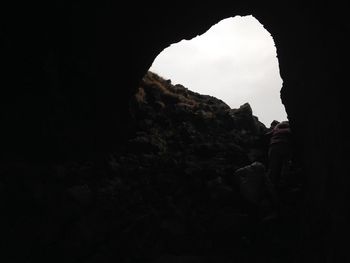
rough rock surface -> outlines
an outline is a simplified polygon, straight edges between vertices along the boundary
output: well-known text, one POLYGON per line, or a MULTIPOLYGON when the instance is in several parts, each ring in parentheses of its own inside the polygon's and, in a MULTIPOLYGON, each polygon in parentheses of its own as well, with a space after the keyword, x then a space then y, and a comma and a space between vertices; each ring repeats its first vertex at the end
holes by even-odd
MULTIPOLYGON (((2 180, 0 186, 2 214, 1 229, 4 252, 1 257, 11 259, 7 262, 186 262, 225 262, 232 260, 266 262, 278 256, 267 249, 277 249, 278 244, 272 244, 271 237, 279 238, 275 241, 293 249, 291 235, 285 235, 286 241, 271 231, 266 231, 266 225, 262 225, 258 209, 242 197, 233 175, 236 170, 254 161, 266 162, 266 145, 263 138, 267 128, 254 116, 248 103, 236 109, 232 109, 223 102, 213 97, 196 93, 180 85, 172 85, 170 80, 165 80, 153 73, 148 71, 129 105, 132 118, 130 125, 130 133, 124 147, 99 161, 74 161, 57 164, 37 165, 26 162, 3 163, 0 172, 2 180)), ((286 255, 279 258, 286 262, 286 255)))

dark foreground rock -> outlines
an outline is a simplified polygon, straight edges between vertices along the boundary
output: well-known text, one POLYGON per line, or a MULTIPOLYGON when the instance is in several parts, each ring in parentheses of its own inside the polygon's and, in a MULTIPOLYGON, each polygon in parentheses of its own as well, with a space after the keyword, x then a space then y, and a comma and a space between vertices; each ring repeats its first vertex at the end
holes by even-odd
MULTIPOLYGON (((174 85, 149 71, 142 81, 130 105, 131 118, 129 138, 120 150, 97 159, 35 165, 22 161, 1 164, 0 203, 2 208, 0 225, 1 233, 2 262, 155 262, 251 262, 272 262, 272 255, 286 263, 293 247, 279 248, 277 255, 274 249, 296 241, 296 235, 288 235, 285 243, 276 233, 284 229, 286 222, 274 222, 271 231, 266 231, 272 223, 259 221, 257 208, 247 202, 241 195, 233 177, 234 171, 255 161, 266 162, 266 146, 263 136, 267 129, 252 113, 249 103, 233 110, 222 101, 210 96, 195 93, 180 85, 174 85)), ((289 211, 290 220, 294 220, 293 214, 289 211)))

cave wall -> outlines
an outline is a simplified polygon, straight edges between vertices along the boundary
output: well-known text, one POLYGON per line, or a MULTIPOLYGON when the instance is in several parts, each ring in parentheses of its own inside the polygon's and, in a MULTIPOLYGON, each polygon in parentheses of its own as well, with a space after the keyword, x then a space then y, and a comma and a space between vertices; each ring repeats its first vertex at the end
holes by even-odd
POLYGON ((347 262, 339 259, 346 254, 345 244, 341 239, 348 236, 346 215, 349 209, 346 202, 350 181, 346 172, 347 134, 345 127, 348 113, 346 98, 348 43, 349 24, 346 20, 346 8, 335 1, 328 5, 314 2, 266 3, 255 1, 221 1, 201 3, 162 2, 132 3, 122 5, 118 2, 107 1, 76 2, 62 2, 41 4, 27 3, 20 7, 2 3, 1 13, 1 54, 1 157, 3 162, 21 159, 27 161, 44 162, 90 157, 95 158, 101 154, 118 149, 128 131, 128 99, 155 58, 162 50, 172 43, 204 33, 211 26, 226 17, 253 14, 272 35, 276 44, 283 84, 281 96, 298 143, 299 152, 305 164, 306 193, 304 210, 304 222, 301 261, 311 260, 315 262, 347 262))

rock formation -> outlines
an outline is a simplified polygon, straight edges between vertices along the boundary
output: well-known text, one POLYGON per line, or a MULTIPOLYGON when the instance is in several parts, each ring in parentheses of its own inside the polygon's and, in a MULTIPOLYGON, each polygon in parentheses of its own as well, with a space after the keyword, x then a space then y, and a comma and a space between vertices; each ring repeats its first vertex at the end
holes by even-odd
MULTIPOLYGON (((227 260, 270 260, 277 255, 264 252, 268 243, 273 249, 278 246, 269 242, 268 235, 274 234, 258 224, 264 215, 241 194, 239 184, 234 176, 235 170, 257 161, 266 165, 267 143, 263 140, 267 129, 254 115, 248 102, 237 109, 232 109, 222 101, 211 96, 198 94, 179 84, 172 85, 170 80, 166 80, 151 72, 147 72, 131 100, 129 106, 130 116, 129 133, 123 146, 101 159, 65 162, 58 164, 36 165, 25 162, 17 162, 2 166, 2 206, 6 219, 3 223, 3 238, 7 241, 4 246, 8 252, 3 255, 12 256, 13 262, 26 260, 33 261, 49 260, 53 262, 76 262, 82 260, 90 262, 166 262, 191 255, 199 263, 208 258, 218 263, 227 260), (16 255, 16 249, 23 252, 16 255)), ((291 248, 285 256, 280 256, 280 260, 288 258, 296 245, 290 236, 275 235, 280 243, 291 248)), ((288 228, 295 228, 299 224, 292 223, 288 228)), ((288 211, 288 217, 295 217, 288 211)))
MULTIPOLYGON (((254 15, 272 35, 276 45, 283 85, 281 95, 297 142, 299 155, 304 164, 306 177, 304 202, 301 208, 304 214, 299 262, 349 262, 346 240, 349 235, 348 226, 348 205, 350 182, 347 172, 348 135, 345 127, 349 113, 347 98, 347 76, 349 56, 348 23, 348 10, 342 1, 319 3, 312 1, 294 1, 288 4, 281 1, 252 1, 184 2, 178 1, 167 4, 151 1, 139 3, 130 2, 121 7, 119 2, 106 1, 26 3, 11 2, 3 3, 0 11, 1 65, 1 181, 0 187, 1 195, 10 196, 0 201, 10 217, 2 218, 7 237, 11 236, 11 229, 22 229, 23 239, 13 236, 13 240, 2 240, 16 256, 32 253, 30 239, 25 238, 26 234, 35 235, 30 231, 33 223, 42 220, 39 207, 31 207, 29 196, 45 204, 58 188, 62 177, 78 175, 96 178, 100 172, 97 168, 91 170, 89 162, 102 163, 106 156, 123 148, 127 137, 134 128, 129 123, 129 102, 155 57, 167 46, 182 39, 189 39, 206 31, 210 26, 224 18, 237 15, 254 15), (48 168, 52 165, 67 167, 67 163, 87 163, 79 167, 56 168, 54 173, 48 168), (28 245, 27 250, 20 253, 14 249, 17 245, 22 248, 28 245), (45 189, 45 195, 33 195, 29 193, 41 193, 35 189, 45 189), (15 189, 7 186, 16 183, 15 189), (26 189, 29 184, 34 188, 26 189)), ((60 217, 67 210, 76 211, 62 204, 53 209, 50 219, 60 217)), ((53 224, 45 242, 51 243, 50 238, 61 231, 53 224)), ((71 191, 88 192, 84 185, 71 191)), ((87 218, 86 228, 93 228, 87 218)), ((52 224, 52 220, 46 220, 47 224, 52 224)))

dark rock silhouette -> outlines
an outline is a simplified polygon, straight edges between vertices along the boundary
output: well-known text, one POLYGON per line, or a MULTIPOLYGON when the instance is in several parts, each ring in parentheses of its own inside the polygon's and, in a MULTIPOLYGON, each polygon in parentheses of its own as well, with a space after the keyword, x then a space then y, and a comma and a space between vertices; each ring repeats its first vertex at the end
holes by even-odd
POLYGON ((264 256, 256 246, 261 246, 265 238, 259 234, 259 208, 249 203, 240 192, 234 173, 237 169, 256 161, 265 162, 266 150, 261 142, 267 128, 254 116, 248 102, 237 109, 232 109, 220 100, 214 97, 193 92, 181 85, 174 85, 149 71, 144 77, 130 104, 130 132, 124 146, 101 161, 78 161, 36 166, 29 163, 18 163, 3 165, 1 172, 3 183, 1 188, 3 213, 7 215, 2 224, 2 245, 5 249, 3 256, 12 257, 12 262, 49 260, 53 262, 111 262, 162 262, 176 260, 203 262, 210 259, 216 262, 223 262, 227 260, 270 259, 270 254, 264 256))
MULTIPOLYGON (((23 2, 9 1, 2 3, 0 10, 1 81, 0 112, 1 123, 0 136, 0 190, 2 211, 1 224, 1 248, 12 258, 3 262, 23 262, 22 258, 48 258, 59 261, 54 255, 69 258, 78 258, 74 253, 68 253, 57 240, 69 239, 70 229, 95 229, 94 217, 84 218, 84 227, 75 228, 69 223, 62 225, 54 222, 73 222, 76 217, 75 201, 70 201, 73 197, 64 190, 79 185, 73 192, 84 189, 88 200, 97 189, 100 178, 107 176, 105 158, 111 153, 121 150, 133 128, 129 124, 129 102, 134 95, 140 81, 150 67, 153 60, 164 48, 183 39, 189 39, 203 33, 220 20, 235 15, 254 15, 272 35, 276 46, 283 86, 281 92, 282 102, 285 106, 297 146, 297 156, 303 164, 305 175, 305 194, 301 207, 302 221, 300 246, 297 262, 350 262, 347 240, 349 234, 349 198, 350 180, 348 174, 349 145, 347 124, 349 115, 348 98, 349 31, 347 2, 343 1, 320 3, 313 1, 294 1, 287 4, 282 1, 240 1, 174 2, 170 5, 151 0, 146 2, 125 2, 122 7, 118 1, 73 1, 23 2), (38 250, 34 239, 42 242, 44 249, 38 250), (96 181, 85 186, 87 180, 96 181), (58 202, 56 195, 63 197, 58 202), (32 205, 34 201, 41 205, 32 205)), ((118 248, 117 239, 105 238, 103 233, 113 233, 107 222, 111 217, 104 216, 106 228, 92 239, 101 241, 101 250, 90 247, 88 242, 76 242, 75 246, 87 246, 92 255, 109 255, 104 247, 118 248)), ((166 261, 196 261, 192 256, 163 256, 166 261)), ((108 210, 108 206, 101 202, 99 208, 108 210)), ((79 261, 89 261, 82 256, 79 261)))

